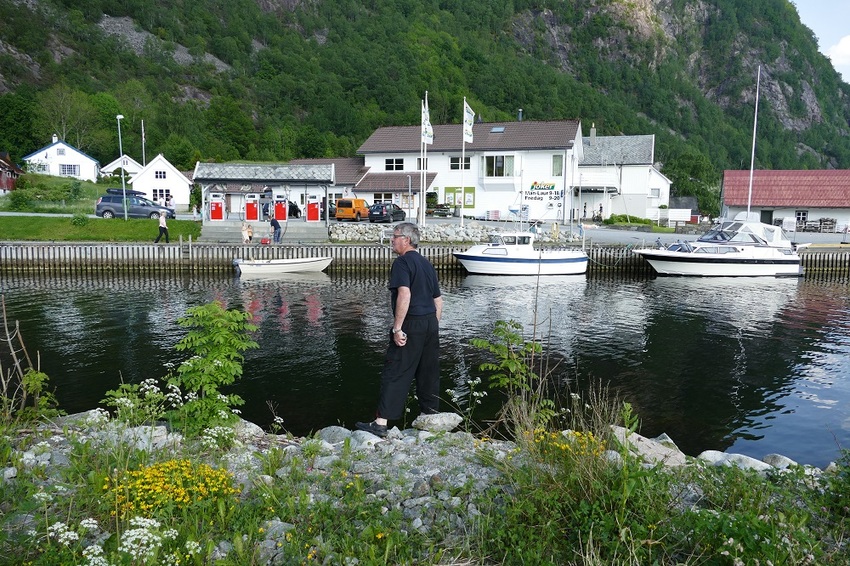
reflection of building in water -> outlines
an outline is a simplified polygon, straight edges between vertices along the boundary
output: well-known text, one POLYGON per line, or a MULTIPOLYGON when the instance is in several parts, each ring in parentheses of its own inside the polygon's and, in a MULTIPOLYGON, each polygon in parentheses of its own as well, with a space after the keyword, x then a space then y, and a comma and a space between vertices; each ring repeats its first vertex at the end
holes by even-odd
POLYGON ((320 326, 320 321, 323 316, 323 310, 320 298, 317 294, 310 294, 306 296, 307 316, 308 322, 313 326, 320 326))

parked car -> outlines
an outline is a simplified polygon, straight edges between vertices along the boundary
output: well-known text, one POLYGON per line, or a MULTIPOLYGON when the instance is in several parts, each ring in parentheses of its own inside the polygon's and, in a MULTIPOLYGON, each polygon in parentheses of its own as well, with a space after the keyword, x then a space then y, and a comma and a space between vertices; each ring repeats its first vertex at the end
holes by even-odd
POLYGON ((146 198, 142 192, 133 190, 107 189, 107 194, 100 196, 96 202, 95 215, 106 219, 117 217, 124 217, 123 199, 125 194, 128 204, 127 217, 136 218, 146 218, 157 219, 164 214, 170 219, 177 218, 174 209, 162 206, 146 198))
POLYGON ((405 211, 395 204, 391 203, 380 203, 372 205, 369 209, 369 221, 373 223, 378 222, 387 222, 387 223, 405 220, 406 216, 405 211))
POLYGON ((364 199, 356 198, 337 199, 335 217, 338 221, 346 219, 358 222, 369 216, 369 206, 364 199))
POLYGON ((450 217, 453 215, 453 211, 451 207, 447 204, 437 204, 431 214, 436 217, 450 217))

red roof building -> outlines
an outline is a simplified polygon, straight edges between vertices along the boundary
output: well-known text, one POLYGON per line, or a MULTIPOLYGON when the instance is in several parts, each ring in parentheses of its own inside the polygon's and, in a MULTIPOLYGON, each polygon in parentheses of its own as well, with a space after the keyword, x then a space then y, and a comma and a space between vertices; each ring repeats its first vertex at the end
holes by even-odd
POLYGON ((738 212, 747 211, 749 202, 749 211, 759 213, 763 222, 804 230, 817 231, 843 231, 850 223, 850 170, 753 170, 752 193, 749 189, 750 170, 726 170, 724 174, 721 192, 722 209, 729 218, 734 217, 738 212))
POLYGON ((18 177, 24 174, 24 171, 20 168, 12 161, 7 152, 0 152, 0 194, 4 194, 16 188, 16 182, 18 177))

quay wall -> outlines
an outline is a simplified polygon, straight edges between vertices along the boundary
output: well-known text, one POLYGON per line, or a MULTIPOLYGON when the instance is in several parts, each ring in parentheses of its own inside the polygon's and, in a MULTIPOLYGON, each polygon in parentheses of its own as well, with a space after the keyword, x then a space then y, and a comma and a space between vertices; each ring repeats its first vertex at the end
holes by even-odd
MULTIPOLYGON (((67 273, 134 272, 217 273, 233 271, 233 259, 273 259, 330 256, 335 259, 325 272, 364 274, 387 271, 395 257, 388 244, 335 244, 331 243, 270 245, 181 242, 169 244, 136 243, 0 242, 0 273, 63 272, 67 273)), ((595 245, 585 250, 590 258, 587 276, 652 277, 654 273, 650 266, 627 246, 603 246, 595 245)), ((807 250, 801 254, 806 278, 810 278, 850 282, 850 254, 845 250, 807 250)), ((452 253, 467 250, 468 244, 423 244, 418 250, 433 263, 438 271, 464 273, 463 269, 452 253)))

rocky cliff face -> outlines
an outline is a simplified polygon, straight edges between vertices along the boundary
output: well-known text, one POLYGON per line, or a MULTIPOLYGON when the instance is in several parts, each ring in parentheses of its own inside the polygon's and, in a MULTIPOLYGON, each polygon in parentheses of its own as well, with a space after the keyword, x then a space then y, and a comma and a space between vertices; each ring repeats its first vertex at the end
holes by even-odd
MULTIPOLYGON (((613 66, 628 65, 646 73, 655 73, 660 65, 669 58, 679 58, 688 79, 707 100, 726 111, 753 105, 758 67, 762 65, 762 85, 760 96, 785 130, 802 132, 827 120, 817 93, 817 72, 796 47, 786 40, 780 40, 768 51, 745 33, 740 32, 728 40, 732 46, 727 69, 718 68, 715 60, 708 56, 716 48, 707 34, 711 24, 722 15, 714 3, 700 0, 684 3, 671 0, 586 0, 577 3, 578 18, 570 21, 549 9, 524 11, 515 16, 512 27, 513 37, 529 55, 539 54, 541 42, 547 46, 550 58, 562 72, 577 75, 575 61, 582 50, 592 50, 600 59, 613 66), (589 44, 578 39, 580 28, 592 28, 596 33, 589 44), (750 85, 742 84, 744 76, 753 78, 750 85), (801 59, 805 62, 802 70, 798 67, 801 59), (796 69, 791 61, 798 61, 796 69)), ((685 111, 692 111, 690 101, 671 96, 671 103, 679 105, 685 111)), ((845 107, 848 101, 841 90, 834 92, 845 107)))

